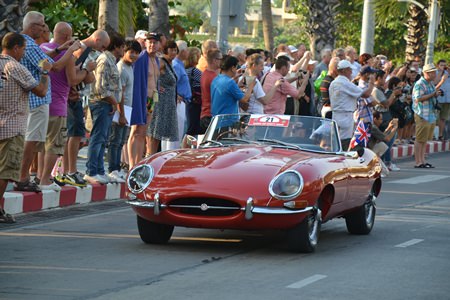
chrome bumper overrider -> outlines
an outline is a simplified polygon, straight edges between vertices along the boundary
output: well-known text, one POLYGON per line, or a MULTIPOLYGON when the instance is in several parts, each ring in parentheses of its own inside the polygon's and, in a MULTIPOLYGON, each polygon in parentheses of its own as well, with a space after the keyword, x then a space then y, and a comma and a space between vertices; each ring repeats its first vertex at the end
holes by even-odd
MULTIPOLYGON (((218 206, 207 206, 206 210, 207 209, 226 210, 239 210, 245 212, 245 218, 248 220, 252 219, 253 214, 267 214, 276 215, 297 214, 304 213, 310 211, 314 209, 314 207, 307 207, 303 209, 296 210, 284 208, 262 207, 253 205, 253 199, 249 198, 246 203, 245 207, 241 208, 234 208, 218 206)), ((161 209, 165 209, 171 207, 178 207, 197 208, 201 210, 205 210, 205 206, 194 205, 190 206, 185 205, 181 206, 177 205, 172 206, 164 204, 160 204, 159 197, 157 193, 153 202, 148 201, 144 201, 130 200, 126 202, 130 205, 136 207, 153 209, 154 215, 159 215, 161 209)))

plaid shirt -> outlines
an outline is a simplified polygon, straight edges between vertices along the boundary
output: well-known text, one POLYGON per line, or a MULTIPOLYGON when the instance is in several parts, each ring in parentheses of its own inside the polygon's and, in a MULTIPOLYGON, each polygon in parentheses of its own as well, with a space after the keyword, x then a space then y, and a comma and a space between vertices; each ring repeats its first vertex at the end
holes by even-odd
POLYGON ((417 99, 435 92, 435 88, 433 84, 425 80, 422 76, 415 84, 413 90, 412 96, 413 102, 413 110, 415 114, 416 114, 430 123, 434 123, 436 121, 435 106, 437 100, 436 97, 431 98, 428 100, 420 102, 417 99))
POLYGON ((119 71, 116 65, 116 57, 109 51, 104 51, 97 59, 97 66, 94 72, 96 82, 91 86, 91 90, 90 101, 100 101, 107 97, 114 97, 117 102, 120 102, 121 84, 119 71))
POLYGON ((36 87, 39 83, 33 77, 27 69, 13 58, 7 55, 0 54, 0 70, 1 74, 0 83, 0 140, 20 135, 25 135, 28 113, 28 109, 29 91, 36 87))
MULTIPOLYGON (((39 82, 40 80, 41 69, 39 66, 39 62, 44 59, 46 59, 53 64, 54 62, 52 58, 45 54, 31 37, 25 34, 22 34, 26 40, 26 46, 25 53, 20 63, 26 67, 32 75, 35 80, 39 82)), ((45 97, 39 97, 32 93, 30 93, 29 102, 29 108, 33 109, 42 105, 51 103, 51 82, 49 81, 47 93, 45 97)))

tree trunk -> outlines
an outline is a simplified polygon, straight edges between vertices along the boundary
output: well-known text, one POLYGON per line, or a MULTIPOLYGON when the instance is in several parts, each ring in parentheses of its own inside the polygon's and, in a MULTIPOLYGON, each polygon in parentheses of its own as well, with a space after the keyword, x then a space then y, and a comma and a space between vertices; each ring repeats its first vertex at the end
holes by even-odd
POLYGON ((273 51, 274 47, 273 26, 272 14, 271 7, 271 0, 262 0, 261 3, 261 7, 263 26, 263 31, 265 48, 270 51, 273 51))
POLYGON ((99 0, 98 29, 103 29, 108 31, 112 31, 119 32, 119 13, 118 15, 119 7, 119 0, 99 0))
POLYGON ((0 38, 2 38, 6 33, 11 32, 18 32, 22 30, 22 24, 23 18, 26 13, 26 9, 28 6, 28 0, 21 0, 23 1, 15 0, 4 0, 0 2, 0 38))
POLYGON ((426 48, 424 43, 426 40, 427 16, 424 10, 413 4, 408 6, 410 17, 407 22, 407 29, 408 33, 405 39, 406 41, 406 61, 413 61, 415 56, 425 57, 426 48))
POLYGON ((162 33, 168 37, 170 34, 169 13, 168 6, 168 0, 149 0, 149 32, 155 32, 162 33))
POLYGON ((337 8, 339 5, 339 0, 307 0, 307 6, 309 10, 309 17, 307 22, 308 34, 310 38, 310 42, 311 50, 315 59, 320 60, 320 51, 325 48, 334 49, 336 38, 336 20, 337 8))

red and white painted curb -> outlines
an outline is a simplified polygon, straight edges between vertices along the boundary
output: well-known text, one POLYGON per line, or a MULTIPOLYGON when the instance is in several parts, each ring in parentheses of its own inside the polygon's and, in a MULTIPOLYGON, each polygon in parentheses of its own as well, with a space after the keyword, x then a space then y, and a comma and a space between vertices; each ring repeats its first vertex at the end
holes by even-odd
POLYGON ((106 200, 118 199, 122 199, 126 198, 126 188, 125 184, 111 183, 106 185, 94 184, 82 188, 70 186, 64 186, 60 192, 45 190, 39 193, 31 192, 6 192, 3 199, 0 199, 0 206, 4 208, 5 211, 11 214, 26 213, 26 212, 39 211, 45 209, 69 206, 72 205, 93 202, 98 202, 106 200))
MULTIPOLYGON (((62 207, 78 204, 93 202, 98 202, 106 200, 121 199, 126 199, 126 184, 110 184, 105 185, 95 184, 82 188, 70 186, 64 186, 60 192, 50 191, 42 191, 41 193, 27 192, 6 192, 3 199, 0 199, 0 207, 4 208, 7 213, 14 214, 25 213, 34 211, 38 211, 46 209, 62 207)), ((393 148, 391 151, 393 159, 399 159, 414 156, 414 145, 400 145, 393 148)), ((430 154, 433 153, 450 151, 450 141, 433 141, 427 143, 426 153, 430 154)))

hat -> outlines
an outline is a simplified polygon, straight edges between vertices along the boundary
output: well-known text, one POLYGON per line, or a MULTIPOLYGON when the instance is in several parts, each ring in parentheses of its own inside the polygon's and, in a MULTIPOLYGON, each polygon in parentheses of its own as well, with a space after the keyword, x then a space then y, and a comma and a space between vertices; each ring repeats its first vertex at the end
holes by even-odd
POLYGON ((282 56, 284 56, 288 58, 289 60, 293 60, 293 58, 286 52, 279 52, 276 56, 276 58, 278 58, 282 56))
POLYGON ((437 70, 434 64, 432 63, 428 64, 426 64, 423 68, 423 72, 433 72, 437 71, 437 70))
POLYGON ((362 75, 370 73, 376 73, 377 71, 377 69, 375 69, 367 65, 361 68, 360 73, 362 75))
POLYGON ((148 32, 144 30, 138 30, 135 35, 135 39, 142 38, 142 39, 146 39, 146 36, 148 32))
POLYGON ((160 41, 160 36, 159 34, 154 32, 149 32, 151 33, 147 33, 146 38, 147 39, 153 39, 157 41, 160 41))
POLYGON ((351 68, 351 63, 347 60, 342 60, 338 63, 337 68, 339 70, 345 69, 347 68, 351 68))
POLYGON ((319 62, 315 60, 309 60, 308 64, 311 65, 316 64, 319 62))
POLYGON ((288 46, 288 47, 291 53, 297 52, 298 50, 295 46, 291 45, 288 46))
POLYGON ((410 67, 409 70, 414 72, 418 73, 418 69, 414 67, 410 67))

